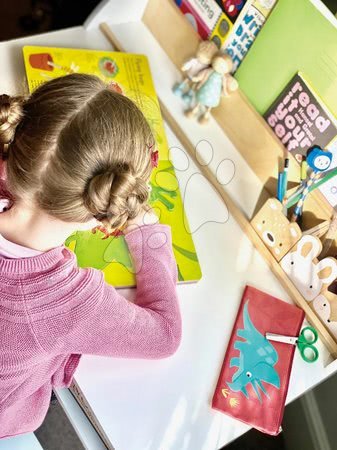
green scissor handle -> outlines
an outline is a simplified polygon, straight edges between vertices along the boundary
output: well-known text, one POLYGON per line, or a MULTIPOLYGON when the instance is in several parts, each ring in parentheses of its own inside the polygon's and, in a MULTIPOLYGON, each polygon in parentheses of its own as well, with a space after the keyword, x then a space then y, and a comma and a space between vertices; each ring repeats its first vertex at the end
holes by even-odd
POLYGON ((318 333, 314 328, 310 327, 305 327, 301 332, 298 338, 297 343, 300 353, 304 361, 311 363, 317 361, 318 357, 319 357, 319 353, 317 349, 313 344, 317 343, 318 337, 318 333))

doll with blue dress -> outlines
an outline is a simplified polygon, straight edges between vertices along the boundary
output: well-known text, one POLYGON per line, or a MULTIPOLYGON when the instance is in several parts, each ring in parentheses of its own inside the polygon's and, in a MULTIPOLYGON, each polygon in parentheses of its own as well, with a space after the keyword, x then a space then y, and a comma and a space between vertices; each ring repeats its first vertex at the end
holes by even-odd
POLYGON ((181 82, 175 84, 173 88, 174 94, 181 97, 186 104, 186 105, 190 105, 194 98, 194 94, 195 88, 197 83, 193 81, 193 78, 197 76, 199 72, 205 69, 210 67, 214 55, 218 52, 218 48, 214 42, 209 40, 201 41, 198 47, 198 49, 195 57, 191 58, 184 63, 181 69, 185 77, 181 82))
POLYGON ((238 82, 232 77, 231 72, 233 68, 233 62, 229 55, 218 53, 213 58, 210 67, 199 72, 192 80, 197 83, 195 97, 196 103, 193 107, 186 110, 184 114, 188 117, 194 117, 198 115, 198 121, 201 123, 206 123, 209 119, 211 109, 219 105, 220 101, 222 95, 228 96, 233 92, 238 89, 238 82))

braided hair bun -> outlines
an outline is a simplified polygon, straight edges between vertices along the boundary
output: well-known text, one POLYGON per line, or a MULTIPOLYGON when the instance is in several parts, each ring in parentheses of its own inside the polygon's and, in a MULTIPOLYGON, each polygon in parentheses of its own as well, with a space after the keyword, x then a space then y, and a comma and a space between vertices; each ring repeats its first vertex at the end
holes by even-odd
POLYGON ((15 135, 15 131, 21 120, 23 116, 23 97, 13 97, 3 94, 5 95, 0 95, 0 146, 2 147, 2 151, 3 157, 6 157, 9 145, 13 142, 15 135))
POLYGON ((89 182, 84 197, 84 203, 93 216, 106 226, 113 228, 118 228, 124 225, 127 221, 135 218, 138 214, 148 199, 149 191, 147 184, 144 180, 135 176, 127 166, 120 169, 116 168, 116 171, 111 171, 99 173, 93 176, 89 182))

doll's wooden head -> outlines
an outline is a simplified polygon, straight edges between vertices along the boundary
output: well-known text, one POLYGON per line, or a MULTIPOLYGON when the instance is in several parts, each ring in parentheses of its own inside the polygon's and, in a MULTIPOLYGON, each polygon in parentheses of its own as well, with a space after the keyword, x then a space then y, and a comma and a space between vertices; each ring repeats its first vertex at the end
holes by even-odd
POLYGON ((218 47, 216 45, 213 41, 205 40, 207 41, 201 41, 198 48, 196 56, 200 63, 207 65, 211 64, 213 58, 218 51, 218 47))
POLYGON ((233 64, 232 60, 230 56, 226 54, 218 54, 213 58, 212 63, 212 68, 217 72, 223 75, 229 74, 232 70, 233 66, 233 64))

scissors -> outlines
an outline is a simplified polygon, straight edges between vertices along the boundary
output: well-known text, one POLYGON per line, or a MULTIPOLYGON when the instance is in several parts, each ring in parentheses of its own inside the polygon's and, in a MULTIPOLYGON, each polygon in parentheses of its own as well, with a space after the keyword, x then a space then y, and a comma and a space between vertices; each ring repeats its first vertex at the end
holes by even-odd
POLYGON ((318 339, 318 334, 316 330, 309 326, 303 329, 298 337, 294 337, 270 333, 267 332, 265 336, 267 340, 272 341, 284 343, 297 346, 300 352, 301 356, 305 362, 310 363, 314 362, 319 358, 319 353, 317 349, 314 345, 318 339))

